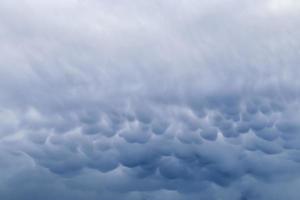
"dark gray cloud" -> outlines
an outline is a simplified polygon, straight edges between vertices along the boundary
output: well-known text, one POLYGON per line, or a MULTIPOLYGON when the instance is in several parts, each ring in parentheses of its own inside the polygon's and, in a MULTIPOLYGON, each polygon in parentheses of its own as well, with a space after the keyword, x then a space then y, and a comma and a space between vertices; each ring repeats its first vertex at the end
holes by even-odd
POLYGON ((277 199, 299 200, 300 169, 299 80, 299 3, 295 0, 236 1, 232 0, 214 1, 128 1, 84 0, 44 1, 30 0, 22 2, 2 0, 0 4, 0 145, 0 199, 14 200, 47 199, 56 200, 108 199, 115 200, 170 199, 175 200, 192 199, 223 199, 244 200, 277 199))

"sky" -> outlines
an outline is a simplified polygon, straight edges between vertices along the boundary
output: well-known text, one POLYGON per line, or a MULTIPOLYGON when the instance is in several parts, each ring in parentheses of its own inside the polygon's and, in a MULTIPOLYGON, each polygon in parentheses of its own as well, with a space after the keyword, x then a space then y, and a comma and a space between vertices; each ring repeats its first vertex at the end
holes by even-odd
POLYGON ((0 0, 0 199, 9 200, 197 200, 300 200, 300 195, 300 26, 300 2, 295 0, 115 0, 0 0))

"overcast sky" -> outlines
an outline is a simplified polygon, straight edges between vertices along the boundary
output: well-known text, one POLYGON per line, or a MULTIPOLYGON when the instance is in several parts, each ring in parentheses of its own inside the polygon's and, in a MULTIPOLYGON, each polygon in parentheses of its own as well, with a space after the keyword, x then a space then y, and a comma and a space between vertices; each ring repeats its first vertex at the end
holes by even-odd
POLYGON ((300 1, 294 0, 94 0, 0 0, 0 199, 9 200, 208 200, 300 200, 300 14, 300 1))

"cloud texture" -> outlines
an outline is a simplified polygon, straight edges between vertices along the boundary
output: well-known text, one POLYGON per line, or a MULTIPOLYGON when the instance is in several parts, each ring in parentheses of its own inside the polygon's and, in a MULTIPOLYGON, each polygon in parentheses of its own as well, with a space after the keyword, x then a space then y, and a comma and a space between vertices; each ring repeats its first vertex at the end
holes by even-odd
POLYGON ((249 0, 244 1, 230 0, 213 1, 195 0, 156 0, 152 1, 124 0, 111 1, 105 0, 28 0, 24 1, 2 0, 0 6, 0 199, 13 200, 30 200, 34 199, 55 200, 81 200, 85 199, 176 200, 194 199, 217 200, 246 200, 283 199, 298 200, 300 196, 300 112, 299 95, 300 4, 295 0, 249 0))

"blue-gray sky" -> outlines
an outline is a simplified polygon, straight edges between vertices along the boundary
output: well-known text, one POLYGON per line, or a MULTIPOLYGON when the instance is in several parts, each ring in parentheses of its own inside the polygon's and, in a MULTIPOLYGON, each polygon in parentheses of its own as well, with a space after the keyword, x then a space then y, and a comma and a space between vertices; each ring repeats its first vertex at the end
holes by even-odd
POLYGON ((0 0, 0 199, 9 200, 147 200, 266 200, 300 200, 300 66, 300 3, 296 0, 130 0, 23 0, 0 0))

